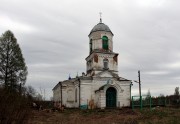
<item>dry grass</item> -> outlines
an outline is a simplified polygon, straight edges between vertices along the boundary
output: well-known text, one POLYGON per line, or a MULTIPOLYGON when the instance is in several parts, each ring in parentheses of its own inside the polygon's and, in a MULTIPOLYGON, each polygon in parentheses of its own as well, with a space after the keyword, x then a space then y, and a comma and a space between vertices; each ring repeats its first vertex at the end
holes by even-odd
POLYGON ((28 122, 28 124, 179 124, 180 122, 180 109, 166 108, 157 108, 151 111, 148 109, 142 111, 138 110, 133 111, 130 109, 122 109, 116 110, 118 109, 104 110, 87 110, 67 109, 63 112, 57 112, 37 111, 33 111, 31 116, 28 122))

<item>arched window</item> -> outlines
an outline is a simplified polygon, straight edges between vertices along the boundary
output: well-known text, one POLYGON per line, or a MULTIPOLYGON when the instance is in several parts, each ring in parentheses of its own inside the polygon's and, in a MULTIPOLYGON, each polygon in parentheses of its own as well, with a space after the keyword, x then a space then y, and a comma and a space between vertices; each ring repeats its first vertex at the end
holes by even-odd
POLYGON ((108 64, 109 60, 108 62, 108 59, 104 59, 103 61, 104 67, 104 69, 109 69, 108 64))
POLYGON ((106 50, 108 50, 108 37, 107 36, 103 36, 102 39, 102 46, 103 44, 102 48, 106 50))
POLYGON ((90 41, 90 54, 92 51, 92 38, 90 41))

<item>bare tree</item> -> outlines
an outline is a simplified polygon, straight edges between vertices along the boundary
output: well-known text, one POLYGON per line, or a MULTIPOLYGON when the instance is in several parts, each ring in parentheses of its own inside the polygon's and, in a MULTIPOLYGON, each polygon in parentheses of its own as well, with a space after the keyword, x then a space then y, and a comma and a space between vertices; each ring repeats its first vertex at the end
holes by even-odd
POLYGON ((36 90, 31 86, 27 86, 26 89, 27 95, 33 97, 37 96, 36 95, 36 90))
POLYGON ((175 90, 174 95, 179 96, 179 87, 176 87, 175 90))
POLYGON ((148 88, 147 96, 151 96, 150 88, 149 90, 148 88))

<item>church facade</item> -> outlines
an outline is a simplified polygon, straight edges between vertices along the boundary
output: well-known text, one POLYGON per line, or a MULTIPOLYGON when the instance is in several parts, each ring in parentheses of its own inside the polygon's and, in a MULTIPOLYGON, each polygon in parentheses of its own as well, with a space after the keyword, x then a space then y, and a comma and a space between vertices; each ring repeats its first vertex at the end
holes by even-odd
POLYGON ((93 28, 90 32, 89 37, 89 54, 86 58, 86 74, 82 72, 82 76, 59 82, 53 89, 53 98, 55 103, 63 105, 70 108, 113 108, 117 107, 117 108, 130 106, 130 97, 131 81, 121 77, 118 74, 118 53, 113 52, 113 34, 109 27, 103 23, 100 18, 100 22, 96 25, 93 28))

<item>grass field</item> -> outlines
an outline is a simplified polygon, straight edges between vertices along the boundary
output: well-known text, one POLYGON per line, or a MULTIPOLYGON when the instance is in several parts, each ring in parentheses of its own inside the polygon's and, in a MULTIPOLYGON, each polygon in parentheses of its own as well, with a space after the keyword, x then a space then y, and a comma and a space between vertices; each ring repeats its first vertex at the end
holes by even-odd
POLYGON ((125 108, 121 109, 117 109, 93 110, 85 110, 71 109, 67 109, 62 112, 57 112, 59 111, 54 112, 50 112, 45 110, 41 111, 33 110, 31 115, 29 117, 28 124, 180 124, 180 109, 175 108, 171 108, 157 107, 159 108, 154 108, 150 111, 149 109, 143 109, 141 112, 138 108, 133 111, 131 109, 125 108))

